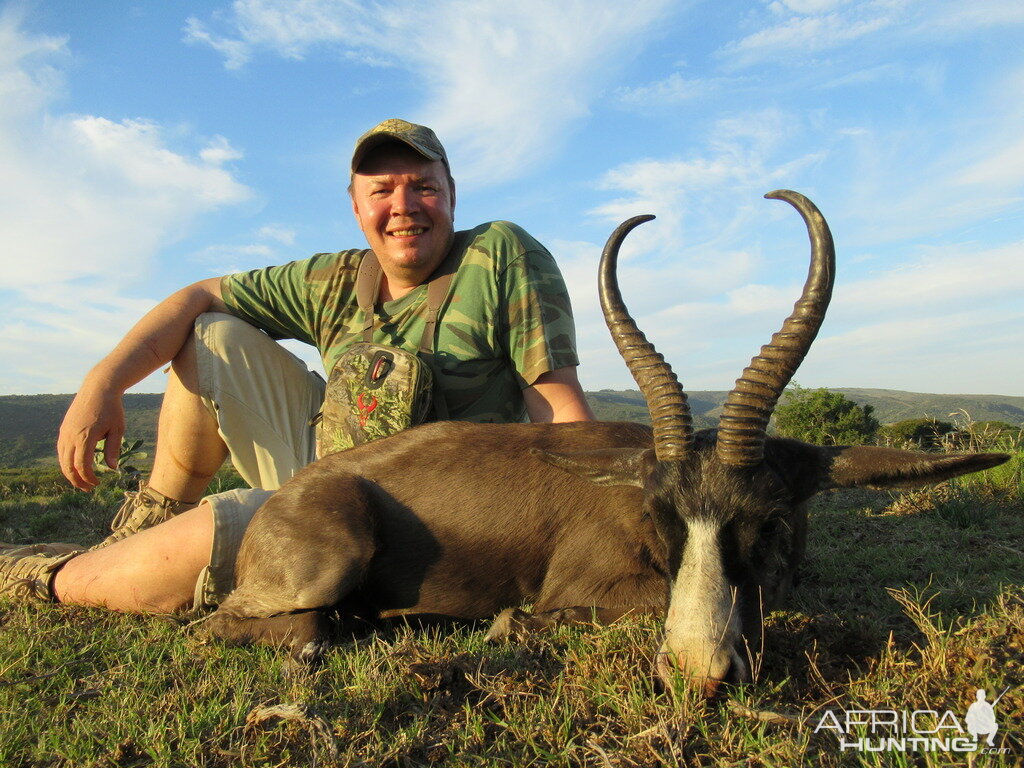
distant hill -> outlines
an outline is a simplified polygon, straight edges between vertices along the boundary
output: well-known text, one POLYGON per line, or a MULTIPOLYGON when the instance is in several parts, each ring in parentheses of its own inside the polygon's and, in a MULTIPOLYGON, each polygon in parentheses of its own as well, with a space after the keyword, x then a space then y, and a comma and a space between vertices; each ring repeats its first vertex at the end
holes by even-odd
MULTIPOLYGON (((26 466, 36 463, 56 463, 56 443, 59 427, 73 396, 69 394, 41 395, 0 395, 0 467, 26 466)), ((133 439, 143 439, 149 453, 155 444, 157 417, 163 394, 129 394, 124 399, 127 436, 133 439)))
MULTIPOLYGON (((894 390, 851 388, 835 388, 831 390, 840 393, 861 405, 872 405, 875 417, 883 424, 892 423, 907 419, 929 417, 948 421, 951 414, 965 410, 973 421, 997 420, 1024 427, 1024 397, 993 395, 944 395, 917 393, 894 390)), ((650 423, 644 402, 639 392, 634 390, 587 392, 587 397, 598 418, 605 420, 626 420, 650 423)), ((724 391, 689 391, 687 396, 695 426, 699 428, 715 426, 728 393, 724 391)))
POLYGON ((972 421, 1003 421, 1011 424, 1024 426, 1024 397, 992 395, 939 395, 879 389, 838 388, 834 390, 859 403, 873 405, 876 419, 885 424, 912 418, 926 417, 949 421, 950 415, 962 410, 969 414, 972 421))
MULTIPOLYGON (((631 421, 650 424, 650 419, 645 402, 638 390, 617 391, 605 389, 595 392, 586 392, 587 398, 597 418, 606 421, 631 421)), ((716 427, 717 417, 728 393, 723 391, 695 391, 686 393, 695 428, 716 427)))
MULTIPOLYGON (((60 423, 73 396, 68 394, 55 395, 0 395, 0 468, 56 463, 55 444, 60 423)), ((992 395, 940 395, 876 389, 838 388, 834 390, 859 403, 873 406, 878 420, 884 424, 912 418, 930 417, 947 420, 950 414, 964 409, 974 421, 996 420, 1024 426, 1024 397, 992 395)), ((586 394, 598 418, 604 420, 650 423, 645 403, 637 390, 602 390, 586 394)), ((145 441, 145 449, 151 456, 155 442, 157 415, 162 398, 161 394, 130 394, 125 397, 126 436, 145 441)), ((727 391, 692 391, 687 393, 695 426, 699 428, 716 426, 727 391)))

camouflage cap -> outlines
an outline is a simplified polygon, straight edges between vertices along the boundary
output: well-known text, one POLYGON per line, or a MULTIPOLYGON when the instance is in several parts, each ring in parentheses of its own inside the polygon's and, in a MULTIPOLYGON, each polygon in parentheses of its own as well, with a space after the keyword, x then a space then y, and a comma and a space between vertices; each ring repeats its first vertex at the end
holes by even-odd
POLYGON ((356 142, 351 164, 351 169, 354 173, 368 152, 381 144, 391 141, 399 141, 407 145, 427 159, 433 161, 441 160, 450 173, 448 159, 444 149, 434 132, 430 128, 393 117, 382 122, 361 136, 356 142))

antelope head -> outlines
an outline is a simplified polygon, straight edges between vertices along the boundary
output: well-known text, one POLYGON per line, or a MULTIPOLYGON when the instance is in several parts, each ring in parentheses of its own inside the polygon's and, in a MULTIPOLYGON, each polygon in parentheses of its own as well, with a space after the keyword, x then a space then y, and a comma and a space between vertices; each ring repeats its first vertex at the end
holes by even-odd
POLYGON ((911 487, 994 466, 1009 458, 1002 454, 945 455, 916 453, 876 447, 819 446, 767 436, 768 422, 779 399, 817 335, 831 297, 835 272, 835 253, 829 226, 813 203, 797 192, 780 189, 765 196, 790 203, 805 220, 811 244, 810 274, 790 316, 744 370, 726 400, 717 430, 694 431, 685 392, 669 366, 642 334, 624 306, 616 279, 617 253, 627 233, 654 216, 638 216, 623 223, 611 236, 602 255, 599 283, 601 306, 613 339, 645 399, 652 419, 653 449, 628 449, 602 469, 601 484, 633 484, 643 488, 644 511, 653 521, 666 550, 672 579, 657 672, 667 682, 683 677, 713 696, 723 681, 740 682, 750 679, 751 661, 759 648, 764 614, 787 590, 803 552, 806 526, 803 503, 820 490, 839 487, 911 487))

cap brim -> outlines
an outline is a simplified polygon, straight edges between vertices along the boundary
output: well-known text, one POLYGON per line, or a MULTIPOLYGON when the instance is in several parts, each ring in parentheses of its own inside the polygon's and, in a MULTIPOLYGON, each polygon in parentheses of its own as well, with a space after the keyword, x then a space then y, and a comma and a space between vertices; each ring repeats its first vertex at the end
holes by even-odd
POLYGON ((403 135, 380 131, 362 140, 354 151, 351 163, 351 171, 355 173, 360 163, 370 151, 383 144, 396 141, 408 146, 426 159, 432 161, 445 161, 444 156, 409 140, 403 135))

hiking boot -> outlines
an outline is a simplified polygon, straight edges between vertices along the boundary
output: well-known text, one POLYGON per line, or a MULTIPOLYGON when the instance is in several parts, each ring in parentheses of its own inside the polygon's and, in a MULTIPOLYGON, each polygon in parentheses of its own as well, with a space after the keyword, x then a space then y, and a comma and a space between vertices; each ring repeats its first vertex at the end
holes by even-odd
POLYGON ((169 498, 143 484, 137 492, 125 492, 125 500, 111 523, 112 534, 89 549, 98 549, 125 538, 139 531, 159 524, 194 506, 194 502, 185 502, 169 498))
POLYGON ((56 572, 65 563, 85 550, 80 545, 56 543, 52 544, 13 545, 0 544, 0 595, 29 600, 37 600, 47 602, 56 602, 56 597, 53 591, 53 583, 56 572))

